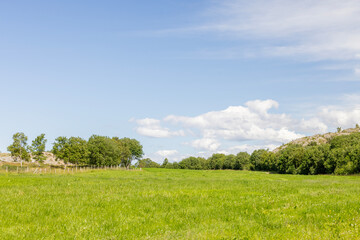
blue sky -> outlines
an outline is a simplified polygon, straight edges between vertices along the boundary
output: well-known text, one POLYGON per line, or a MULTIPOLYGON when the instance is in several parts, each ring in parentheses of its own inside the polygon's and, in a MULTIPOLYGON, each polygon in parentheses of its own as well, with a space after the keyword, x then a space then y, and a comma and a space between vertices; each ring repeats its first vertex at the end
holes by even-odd
POLYGON ((5 152, 13 133, 21 131, 28 135, 30 140, 44 132, 49 140, 48 149, 57 136, 78 136, 87 138, 93 134, 136 138, 143 144, 146 156, 160 162, 166 157, 173 162, 190 155, 207 156, 215 152, 234 153, 241 151, 251 151, 256 148, 272 148, 295 138, 321 132, 333 131, 339 126, 344 128, 351 127, 360 121, 360 27, 360 2, 353 0, 333 0, 324 2, 280 0, 168 1, 4 1, 0 2, 0 117, 0 151, 5 152))

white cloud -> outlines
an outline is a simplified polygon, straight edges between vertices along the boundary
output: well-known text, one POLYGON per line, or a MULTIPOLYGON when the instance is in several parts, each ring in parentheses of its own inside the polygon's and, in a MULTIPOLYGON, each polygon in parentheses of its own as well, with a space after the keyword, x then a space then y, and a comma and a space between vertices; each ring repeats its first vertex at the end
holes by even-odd
POLYGON ((270 99, 269 100, 261 101, 263 100, 258 100, 250 101, 245 104, 249 109, 262 115, 266 115, 269 109, 270 110, 272 108, 278 108, 279 106, 278 102, 270 99))
POLYGON ((328 125, 329 127, 334 128, 338 127, 347 128, 353 127, 357 124, 360 124, 360 94, 348 94, 338 98, 338 102, 336 105, 324 106, 320 107, 319 110, 317 119, 322 122, 328 125))
MULTIPOLYGON (((240 141, 249 140, 260 140, 282 143, 304 136, 296 132, 300 128, 305 132, 325 132, 326 126, 319 121, 310 120, 310 123, 305 120, 300 121, 296 120, 285 114, 268 113, 270 109, 278 107, 278 103, 273 100, 257 100, 247 102, 244 106, 231 106, 224 110, 210 112, 194 117, 178 116, 170 115, 163 120, 171 123, 181 125, 185 128, 198 130, 203 139, 220 139, 240 141)), ((199 142, 193 144, 199 147, 199 142)))
POLYGON ((320 114, 321 119, 330 125, 334 127, 340 127, 345 128, 354 127, 356 123, 357 124, 360 124, 360 107, 359 107, 352 109, 343 109, 331 107, 324 107, 320 113, 319 116, 320 114))
MULTIPOLYGON (((320 133, 324 133, 328 130, 328 126, 336 126, 347 127, 354 126, 360 118, 360 108, 354 108, 354 104, 349 104, 349 102, 359 102, 360 96, 356 95, 346 95, 341 101, 342 106, 347 106, 346 110, 338 107, 328 106, 322 107, 312 113, 313 118, 305 119, 296 119, 287 114, 273 112, 279 108, 279 103, 271 99, 249 101, 241 106, 231 106, 223 110, 209 112, 192 117, 188 116, 182 116, 170 115, 161 120, 149 118, 134 120, 137 124, 137 132, 142 135, 151 137, 166 138, 177 136, 185 136, 184 132, 190 132, 193 134, 188 135, 185 145, 190 146, 194 149, 204 151, 207 155, 215 152, 234 153, 241 151, 251 152, 256 149, 261 148, 267 148, 271 150, 280 145, 305 136, 320 133), (164 125, 169 126, 169 128, 161 127, 164 125), (247 144, 251 141, 252 145, 247 144)), ((171 156, 171 159, 180 159, 180 154, 175 150, 160 150, 155 153, 154 157, 167 157, 171 156)))
MULTIPOLYGON (((228 59, 254 57, 279 57, 294 58, 306 61, 320 61, 324 62, 330 60, 336 63, 346 63, 351 66, 351 72, 359 77, 360 43, 360 0, 333 0, 321 1, 305 0, 301 1, 287 0, 223 0, 221 1, 212 1, 211 5, 202 15, 205 23, 193 26, 164 30, 157 32, 163 34, 172 34, 176 33, 184 35, 198 33, 202 34, 206 33, 219 35, 222 39, 229 38, 233 41, 230 48, 204 49, 200 50, 196 53, 201 57, 213 59, 228 59), (234 40, 240 39, 238 46, 234 46, 234 40), (250 44, 245 43, 250 40, 250 44)), ((342 78, 342 81, 358 81, 352 77, 342 78)))
POLYGON ((223 0, 221 1, 213 1, 211 6, 205 11, 206 23, 187 28, 174 29, 163 31, 169 33, 191 34, 195 32, 217 34, 223 38, 239 39, 243 40, 239 46, 226 49, 210 49, 200 51, 201 56, 208 58, 227 58, 260 57, 269 56, 297 58, 307 61, 315 61, 334 60, 338 62, 349 62, 354 73, 358 74, 358 61, 360 57, 360 30, 359 26, 360 18, 360 0, 333 0, 321 1, 305 0, 301 1, 287 0, 223 0), (246 45, 246 40, 251 40, 251 44, 246 45))
POLYGON ((254 150, 261 149, 269 149, 270 151, 273 150, 279 146, 280 145, 272 144, 262 145, 258 145, 242 144, 244 145, 239 145, 231 147, 226 150, 227 154, 236 154, 240 152, 247 152, 251 154, 254 150))
POLYGON ((302 119, 298 124, 296 127, 298 131, 302 132, 315 133, 325 133, 328 129, 328 127, 321 119, 317 118, 313 117, 315 118, 307 119, 309 120, 302 119))
POLYGON ((255 38, 277 40, 275 43, 276 47, 269 46, 267 54, 284 55, 302 55, 317 59, 358 59, 360 51, 360 31, 358 24, 360 21, 360 2, 357 0, 339 0, 317 1, 306 0, 302 1, 284 0, 255 0, 251 1, 241 0, 225 0, 210 8, 209 15, 214 19, 206 25, 199 29, 224 33, 241 38, 255 38))
POLYGON ((166 158, 171 162, 177 161, 177 162, 187 157, 195 155, 193 154, 185 154, 181 153, 177 150, 169 150, 165 149, 164 151, 163 149, 152 153, 150 153, 147 155, 145 156, 160 164, 164 161, 164 158, 166 158))
POLYGON ((156 152, 156 154, 161 156, 163 157, 167 157, 172 156, 178 154, 178 151, 176 150, 160 150, 156 152))
POLYGON ((217 150, 220 146, 221 144, 215 139, 204 138, 200 139, 197 139, 193 141, 192 141, 190 145, 197 149, 207 150, 212 152, 217 150))
MULTIPOLYGON (((354 94, 350 95, 345 95, 338 99, 338 104, 333 106, 324 106, 314 109, 306 114, 313 118, 303 119, 296 119, 287 114, 273 112, 279 107, 279 103, 273 100, 256 100, 247 102, 241 106, 232 106, 220 111, 213 111, 191 117, 187 116, 182 116, 170 115, 161 120, 147 118, 134 121, 138 124, 137 130, 144 128, 162 131, 165 133, 156 135, 158 137, 162 137, 185 136, 183 132, 193 132, 186 137, 187 141, 186 146, 190 146, 195 150, 201 151, 191 155, 209 156, 213 153, 220 153, 235 154, 241 151, 245 151, 251 153, 253 150, 263 148, 272 150, 281 144, 308 135, 328 132, 328 127, 333 129, 337 127, 348 128, 360 123, 360 94, 354 94), (170 128, 164 128, 160 126, 166 124, 170 128), (176 131, 171 129, 182 129, 176 131)), ((172 161, 178 161, 190 154, 182 155, 176 150, 158 150, 153 156, 157 159, 170 156, 172 161)), ((141 134, 143 131, 137 131, 141 134)), ((154 137, 155 133, 150 136, 154 137)))
POLYGON ((145 136, 159 138, 166 138, 176 136, 183 136, 185 135, 184 131, 181 130, 177 131, 171 131, 167 128, 162 127, 160 121, 160 120, 148 118, 137 120, 136 119, 137 126, 136 130, 138 134, 145 136))

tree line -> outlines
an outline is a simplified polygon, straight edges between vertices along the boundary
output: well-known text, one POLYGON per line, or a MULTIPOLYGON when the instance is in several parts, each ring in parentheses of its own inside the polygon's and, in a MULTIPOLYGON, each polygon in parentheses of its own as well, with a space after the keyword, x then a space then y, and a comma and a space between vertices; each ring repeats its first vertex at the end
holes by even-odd
POLYGON ((349 135, 336 136, 324 144, 317 144, 316 142, 312 142, 306 146, 291 144, 276 153, 263 149, 254 151, 251 155, 250 160, 250 170, 271 171, 290 174, 309 174, 313 175, 318 174, 332 174, 343 175, 360 173, 360 133, 353 133, 349 135))
POLYGON ((137 164, 137 166, 145 168, 157 168, 180 169, 205 170, 216 170, 227 169, 238 170, 249 169, 250 161, 250 155, 246 152, 240 152, 235 155, 232 154, 228 155, 217 153, 208 158, 198 157, 192 157, 194 156, 189 157, 177 162, 170 163, 167 158, 163 162, 161 165, 155 162, 148 158, 140 160, 137 164))
MULTIPOLYGON (((68 138, 63 136, 56 138, 51 151, 53 153, 57 160, 62 160, 65 164, 69 163, 83 166, 90 165, 103 166, 120 165, 127 168, 131 166, 132 161, 141 159, 143 155, 143 148, 139 141, 135 139, 126 138, 110 137, 96 135, 92 135, 88 140, 78 137, 72 137, 68 138)), ((12 157, 17 161, 21 160, 28 161, 32 158, 40 162, 44 161, 46 158, 44 154, 47 140, 45 138, 45 134, 41 134, 32 141, 31 145, 27 145, 28 137, 23 133, 15 133, 13 136, 13 142, 7 149, 11 154, 12 157)))
POLYGON ((169 163, 166 158, 161 165, 152 161, 151 159, 144 159, 136 163, 142 167, 157 167, 179 169, 210 170, 224 169, 260 171, 269 171, 278 173, 289 174, 315 175, 318 174, 332 174, 343 175, 360 173, 360 133, 351 133, 353 134, 337 136, 331 139, 327 143, 319 144, 315 142, 311 142, 306 146, 294 144, 290 144, 283 148, 277 152, 273 152, 266 149, 255 150, 251 155, 245 152, 241 152, 236 155, 214 154, 210 158, 194 157, 189 157, 177 162, 169 163))
MULTIPOLYGON (((238 170, 267 171, 290 174, 334 174, 343 175, 360 173, 360 133, 350 133, 352 134, 338 136, 334 137, 323 144, 319 144, 312 142, 306 146, 294 144, 289 144, 277 152, 273 152, 266 149, 255 150, 251 155, 245 152, 241 152, 235 155, 232 154, 228 155, 217 153, 208 158, 198 157, 189 157, 177 162, 170 163, 166 158, 163 163, 159 164, 148 158, 142 160, 143 152, 142 146, 136 139, 100 136, 94 135, 87 140, 77 137, 60 137, 56 138, 51 151, 55 156, 57 160, 62 160, 66 163, 70 163, 80 165, 92 165, 101 166, 120 165, 124 167, 129 168, 134 160, 138 160, 135 166, 143 168, 158 168, 181 169, 206 170, 216 170, 227 169, 238 170)), ((23 133, 17 133, 13 135, 13 142, 7 149, 15 159, 29 161, 31 157, 36 160, 42 162, 45 158, 44 154, 46 141, 45 134, 41 134, 32 141, 31 145, 26 144, 28 139, 23 133)))

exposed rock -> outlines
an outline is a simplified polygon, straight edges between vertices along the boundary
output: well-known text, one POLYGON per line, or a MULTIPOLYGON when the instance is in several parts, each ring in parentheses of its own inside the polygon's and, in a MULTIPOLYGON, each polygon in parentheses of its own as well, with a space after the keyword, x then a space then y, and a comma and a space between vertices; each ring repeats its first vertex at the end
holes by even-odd
MULTIPOLYGON (((61 160, 56 160, 56 157, 52 154, 54 153, 48 152, 44 152, 44 154, 46 157, 46 158, 43 162, 44 164, 51 165, 64 165, 64 162, 61 160)), ((12 162, 16 162, 14 158, 11 157, 10 153, 0 153, 0 162, 6 162, 10 163, 12 162)), ((34 163, 36 162, 32 157, 30 161, 30 162, 34 163)))

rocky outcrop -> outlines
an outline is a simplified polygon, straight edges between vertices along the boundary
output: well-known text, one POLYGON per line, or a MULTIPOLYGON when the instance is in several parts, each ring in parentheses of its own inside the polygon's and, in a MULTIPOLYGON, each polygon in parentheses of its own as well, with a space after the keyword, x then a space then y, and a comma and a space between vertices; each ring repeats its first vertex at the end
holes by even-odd
MULTIPOLYGON (((52 154, 54 153, 48 152, 44 152, 44 154, 46 157, 46 158, 43 162, 44 164, 51 165, 64 165, 64 162, 61 160, 56 160, 56 157, 52 154)), ((17 162, 11 157, 10 153, 0 153, 0 162, 17 162)), ((32 157, 30 161, 31 162, 33 163, 36 162, 32 157)))
POLYGON ((323 134, 319 134, 305 137, 294 140, 277 148, 273 150, 273 152, 277 152, 285 148, 289 145, 293 144, 296 145, 307 146, 313 144, 323 144, 327 143, 333 138, 337 136, 345 135, 349 135, 353 133, 360 132, 360 128, 351 128, 343 130, 342 130, 338 132, 332 133, 331 132, 323 134))

